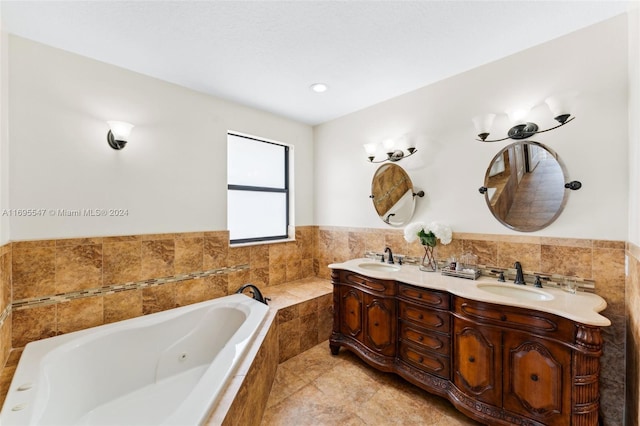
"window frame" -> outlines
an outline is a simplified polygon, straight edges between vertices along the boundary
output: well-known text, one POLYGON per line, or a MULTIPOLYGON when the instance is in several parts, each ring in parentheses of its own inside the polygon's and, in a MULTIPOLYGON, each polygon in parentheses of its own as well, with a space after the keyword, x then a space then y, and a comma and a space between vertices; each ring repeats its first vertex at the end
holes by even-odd
MULTIPOLYGON (((232 239, 230 234, 229 241, 230 245, 238 245, 250 243, 269 242, 283 241, 290 239, 289 232, 291 223, 290 218, 291 189, 290 182, 290 146, 279 142, 267 140, 263 138, 252 136, 229 130, 227 133, 227 144, 229 142, 228 136, 233 136, 278 146, 283 148, 284 154, 284 162, 283 166, 284 178, 284 188, 279 188, 259 186, 230 184, 228 182, 228 178, 229 174, 227 169, 227 203, 229 199, 228 196, 230 190, 238 191, 276 193, 281 193, 285 194, 285 233, 282 235, 277 235, 258 237, 236 239, 232 239)), ((227 214, 229 214, 229 208, 227 204, 227 214)))

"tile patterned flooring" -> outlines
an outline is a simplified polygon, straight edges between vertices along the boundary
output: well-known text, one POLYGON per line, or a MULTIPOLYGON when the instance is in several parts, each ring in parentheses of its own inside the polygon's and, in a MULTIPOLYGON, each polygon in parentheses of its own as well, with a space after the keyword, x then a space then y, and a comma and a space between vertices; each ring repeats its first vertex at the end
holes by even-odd
POLYGON ((369 366, 352 353, 342 348, 337 356, 330 355, 329 342, 325 341, 279 365, 261 425, 265 426, 286 425, 304 426, 309 425, 373 425, 377 426, 392 425, 472 426, 480 425, 457 411, 447 400, 424 391, 394 374, 380 372, 369 366))

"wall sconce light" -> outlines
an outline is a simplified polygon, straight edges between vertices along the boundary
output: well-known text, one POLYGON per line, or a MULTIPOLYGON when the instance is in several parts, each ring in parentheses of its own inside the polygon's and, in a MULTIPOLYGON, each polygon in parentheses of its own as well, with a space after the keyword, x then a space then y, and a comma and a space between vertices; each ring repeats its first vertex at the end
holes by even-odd
POLYGON ((110 147, 116 150, 120 150, 125 147, 129 136, 134 125, 126 122, 118 121, 107 121, 110 129, 107 136, 108 143, 110 147))
POLYGON ((528 138, 536 134, 546 132, 560 127, 568 123, 574 119, 568 111, 570 110, 569 101, 577 94, 573 93, 572 94, 561 96, 553 96, 546 99, 545 102, 551 111, 556 121, 561 124, 544 130, 539 130, 538 124, 531 122, 522 122, 529 111, 523 109, 507 111, 509 117, 516 125, 508 130, 507 137, 499 139, 487 140, 496 114, 487 114, 475 117, 472 120, 478 133, 478 141, 485 142, 497 142, 509 139, 519 140, 528 138))
POLYGON ((376 161, 374 160, 379 149, 379 144, 371 143, 364 145, 368 160, 372 163, 381 163, 387 161, 396 162, 402 159, 410 156, 417 152, 414 144, 409 142, 406 138, 402 138, 398 141, 388 139, 383 142, 382 145, 386 158, 376 161))

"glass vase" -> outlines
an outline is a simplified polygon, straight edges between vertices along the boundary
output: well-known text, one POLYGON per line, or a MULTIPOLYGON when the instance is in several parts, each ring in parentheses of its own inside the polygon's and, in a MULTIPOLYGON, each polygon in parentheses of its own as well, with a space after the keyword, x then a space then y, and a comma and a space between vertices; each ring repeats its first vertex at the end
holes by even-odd
POLYGON ((422 262, 419 268, 421 271, 430 272, 436 272, 438 266, 435 254, 435 246, 423 245, 425 253, 422 259, 422 262))

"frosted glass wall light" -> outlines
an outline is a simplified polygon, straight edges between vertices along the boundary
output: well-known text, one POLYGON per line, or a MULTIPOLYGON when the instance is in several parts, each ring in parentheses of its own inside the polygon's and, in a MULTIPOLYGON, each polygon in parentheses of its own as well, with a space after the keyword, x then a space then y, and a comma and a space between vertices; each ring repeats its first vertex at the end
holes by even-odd
POLYGON ((107 135, 107 139, 110 147, 116 150, 120 150, 125 147, 129 136, 134 125, 126 122, 118 121, 107 121, 110 129, 107 135))
POLYGON ((364 145, 368 160, 373 163, 381 163, 385 161, 390 161, 395 162, 412 155, 417 151, 414 143, 409 140, 406 136, 405 136, 397 140, 387 139, 382 142, 382 147, 385 154, 386 152, 386 158, 375 162, 375 156, 379 149, 379 144, 371 143, 364 145))
POLYGON ((492 122, 496 114, 487 114, 475 117, 472 120, 478 133, 478 141, 485 142, 497 142, 509 139, 519 140, 528 138, 536 134, 553 130, 566 124, 575 119, 569 114, 571 100, 575 97, 574 93, 567 95, 554 96, 550 97, 545 100, 556 120, 559 124, 553 127, 541 131, 536 123, 525 121, 531 108, 518 108, 511 109, 506 112, 513 125, 507 132, 507 137, 499 139, 487 140, 492 122))

